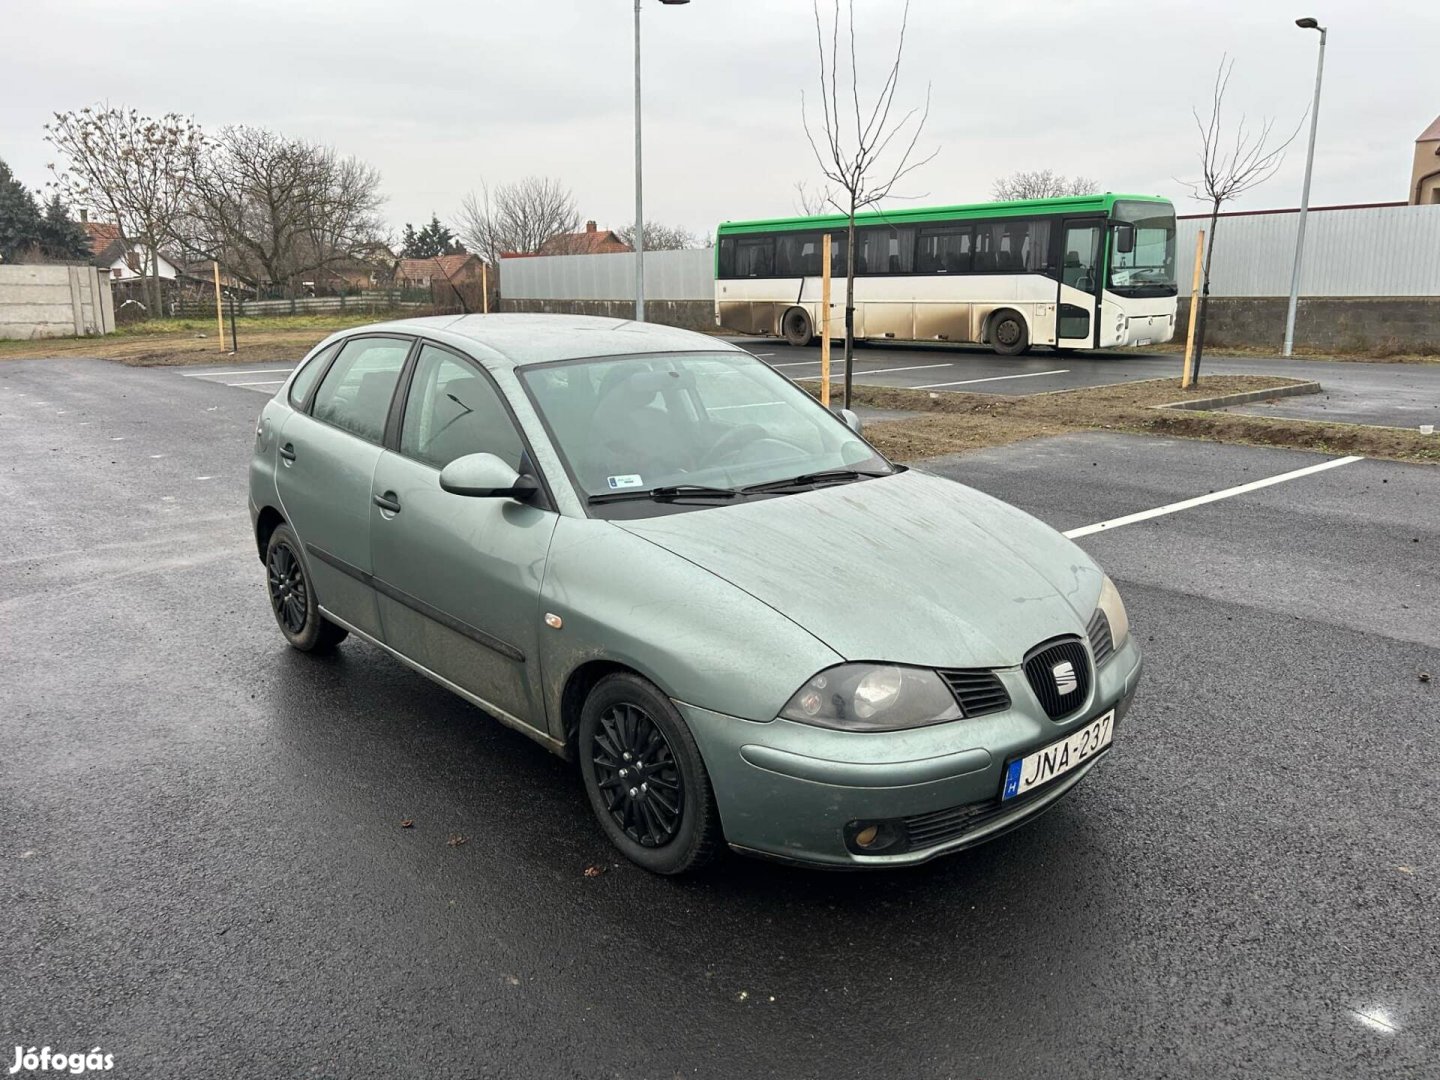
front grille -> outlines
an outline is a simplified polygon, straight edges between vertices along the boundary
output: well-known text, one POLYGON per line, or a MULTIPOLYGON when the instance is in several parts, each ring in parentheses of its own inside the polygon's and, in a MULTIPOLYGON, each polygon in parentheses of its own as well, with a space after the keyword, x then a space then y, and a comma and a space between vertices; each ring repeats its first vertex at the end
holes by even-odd
POLYGON ((940 675, 959 702, 966 717, 973 717, 1006 710, 1011 704, 1009 695, 998 676, 993 671, 982 669, 939 670, 940 675))
POLYGON ((1088 698, 1090 686, 1090 666, 1087 651, 1079 639, 1069 638, 1042 645, 1026 659, 1023 666, 1030 685, 1050 719, 1059 719, 1072 713, 1084 705, 1088 698))
POLYGON ((1050 790, 1043 786, 1003 802, 998 797, 983 801, 902 818, 909 843, 909 850, 920 850, 940 845, 957 839, 977 829, 1003 814, 1007 814, 1047 794, 1050 790))
POLYGON ((1087 632, 1096 667, 1100 666, 1110 657, 1114 650, 1112 633, 1108 618, 1102 610, 1097 608, 1089 624, 1087 632))

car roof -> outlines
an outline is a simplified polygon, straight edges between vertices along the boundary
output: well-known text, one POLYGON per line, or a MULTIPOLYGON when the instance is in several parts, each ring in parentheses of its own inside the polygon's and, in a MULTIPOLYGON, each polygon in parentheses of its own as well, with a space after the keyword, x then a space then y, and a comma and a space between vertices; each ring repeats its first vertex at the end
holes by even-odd
POLYGON ((346 330, 345 336, 363 332, 390 331, 422 334, 467 350, 490 361, 506 362, 517 367, 577 358, 659 352, 744 351, 722 339, 679 328, 624 319, 558 314, 501 313, 484 315, 441 316, 396 320, 346 330))

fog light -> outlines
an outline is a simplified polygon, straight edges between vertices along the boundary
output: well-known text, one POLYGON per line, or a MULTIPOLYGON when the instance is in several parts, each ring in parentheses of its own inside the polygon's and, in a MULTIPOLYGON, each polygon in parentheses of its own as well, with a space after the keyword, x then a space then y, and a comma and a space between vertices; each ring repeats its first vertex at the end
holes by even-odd
POLYGON ((846 846, 854 854, 898 854, 908 849, 906 834, 902 823, 890 820, 870 822, 861 820, 848 823, 844 831, 846 846))

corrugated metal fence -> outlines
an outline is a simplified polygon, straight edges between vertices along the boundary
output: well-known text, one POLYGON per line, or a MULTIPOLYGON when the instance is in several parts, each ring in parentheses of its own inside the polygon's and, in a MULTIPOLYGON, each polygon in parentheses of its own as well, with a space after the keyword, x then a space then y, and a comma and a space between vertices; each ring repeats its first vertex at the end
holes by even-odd
MULTIPOLYGON (((633 300, 635 293, 635 255, 631 253, 552 256, 504 259, 500 264, 501 294, 505 299, 582 300, 633 300)), ((648 300, 714 300, 714 252, 710 249, 646 252, 645 259, 645 293, 648 300)))
MULTIPOLYGON (((1440 296, 1440 206, 1399 206, 1314 210, 1307 216, 1305 250, 1300 292, 1307 297, 1401 297, 1440 296)), ((1299 215, 1294 211, 1220 217, 1215 232, 1211 292, 1212 296, 1269 297, 1289 295, 1299 215)), ((1179 220, 1177 231, 1177 268, 1182 295, 1189 293, 1197 228, 1208 228, 1208 218, 1179 220)))
MULTIPOLYGON (((1308 217, 1301 295, 1311 297, 1407 297, 1440 296, 1440 206, 1394 206, 1313 210, 1308 217)), ((1220 217, 1212 271, 1212 296, 1253 297, 1288 296, 1299 214, 1286 211, 1220 217)), ((507 259, 501 263, 501 293, 508 299, 578 300, 629 300, 634 296, 634 254, 608 254, 507 259)), ((713 298, 713 250, 654 251, 646 254, 646 297, 657 300, 709 300, 713 298)), ((1185 218, 1177 224, 1177 265, 1181 294, 1188 294, 1196 230, 1208 225, 1208 219, 1185 218)))

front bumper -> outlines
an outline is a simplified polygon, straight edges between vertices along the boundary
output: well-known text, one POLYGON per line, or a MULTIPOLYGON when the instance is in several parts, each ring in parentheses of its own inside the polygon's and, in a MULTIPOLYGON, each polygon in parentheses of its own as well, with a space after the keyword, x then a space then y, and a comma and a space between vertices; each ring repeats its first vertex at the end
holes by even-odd
POLYGON ((728 843, 740 851, 793 862, 849 868, 913 865, 990 839, 1042 813, 1072 789, 1101 756, 1007 806, 998 802, 1007 762, 1056 741, 1113 708, 1117 729, 1132 700, 1141 670, 1140 650, 1132 638, 1097 671, 1089 702, 1072 717, 1061 722, 1049 720, 1018 668, 999 672, 1013 703, 1005 712, 900 732, 860 733, 834 731, 782 719, 760 724, 678 702, 706 762, 728 843), (846 829, 852 822, 923 819, 928 827, 916 831, 934 837, 937 816, 953 822, 944 839, 892 853, 860 854, 846 844, 846 829))

